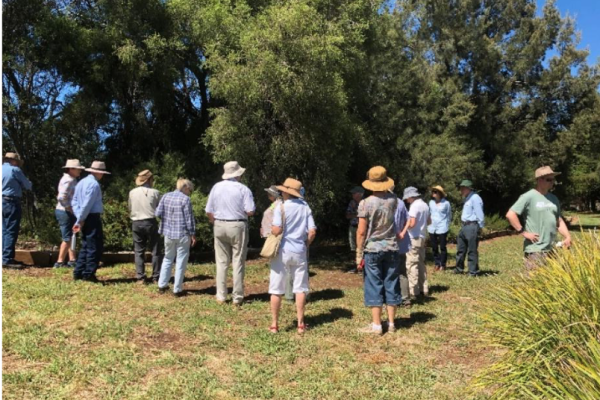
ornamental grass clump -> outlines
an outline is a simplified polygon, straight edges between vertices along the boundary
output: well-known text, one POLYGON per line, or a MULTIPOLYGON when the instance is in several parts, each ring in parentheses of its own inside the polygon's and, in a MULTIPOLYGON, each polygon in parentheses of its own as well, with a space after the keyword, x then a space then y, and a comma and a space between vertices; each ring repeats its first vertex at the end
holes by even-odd
POLYGON ((591 232, 577 236, 571 249, 558 249, 534 272, 528 276, 519 276, 511 286, 498 289, 492 296, 489 312, 486 316, 486 337, 492 345, 499 347, 503 352, 498 362, 484 371, 476 380, 476 386, 485 388, 492 393, 490 399, 547 399, 600 400, 600 236, 591 232))

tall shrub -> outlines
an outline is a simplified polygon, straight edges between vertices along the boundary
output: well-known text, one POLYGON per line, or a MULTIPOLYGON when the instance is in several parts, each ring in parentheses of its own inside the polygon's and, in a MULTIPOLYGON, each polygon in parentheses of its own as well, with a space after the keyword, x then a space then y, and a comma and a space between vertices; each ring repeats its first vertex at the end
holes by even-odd
POLYGON ((512 285, 498 290, 492 298, 493 305, 487 317, 487 334, 490 342, 504 350, 504 354, 498 362, 486 370, 478 379, 478 385, 494 389, 491 399, 565 399, 594 400, 600 398, 600 238, 597 233, 586 233, 578 237, 570 250, 560 249, 529 277, 522 276, 512 285))

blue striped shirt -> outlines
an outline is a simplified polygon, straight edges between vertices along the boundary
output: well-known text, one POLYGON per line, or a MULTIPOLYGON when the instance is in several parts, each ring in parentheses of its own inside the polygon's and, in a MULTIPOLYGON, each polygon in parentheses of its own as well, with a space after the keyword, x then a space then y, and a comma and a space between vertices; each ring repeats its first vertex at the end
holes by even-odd
POLYGON ((195 221, 191 201, 189 197, 177 189, 164 195, 155 211, 155 215, 161 219, 161 223, 159 229, 159 233, 170 239, 176 240, 186 236, 195 236, 195 221))

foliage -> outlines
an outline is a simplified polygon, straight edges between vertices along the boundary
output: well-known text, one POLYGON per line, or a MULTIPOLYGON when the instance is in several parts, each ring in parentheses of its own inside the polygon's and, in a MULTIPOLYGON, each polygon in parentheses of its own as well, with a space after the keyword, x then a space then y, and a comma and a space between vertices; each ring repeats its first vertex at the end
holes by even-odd
POLYGON ((521 277, 512 285, 496 291, 487 321, 486 330, 490 343, 501 348, 506 352, 499 361, 481 375, 479 384, 494 389, 493 399, 596 399, 600 390, 600 311, 598 307, 600 300, 600 239, 596 233, 585 233, 575 241, 571 250, 557 250, 531 277, 521 277))
MULTIPOLYGON (((546 163, 562 173, 556 193, 563 202, 592 210, 600 197, 600 169, 596 152, 600 144, 599 66, 586 64, 587 51, 579 49, 575 20, 561 16, 552 0, 538 13, 535 0, 463 1, 425 0, 370 1, 278 0, 162 0, 3 1, 3 149, 21 152, 39 204, 52 201, 64 158, 80 158, 86 166, 94 159, 103 158, 114 175, 104 185, 108 196, 123 201, 131 178, 141 165, 161 164, 168 154, 178 154, 171 173, 191 178, 204 195, 219 178, 223 162, 235 159, 248 169, 244 180, 256 195, 259 211, 267 206, 266 197, 258 195, 261 189, 291 176, 302 180, 321 232, 340 233, 346 225, 343 213, 348 189, 361 182, 371 165, 386 165, 399 190, 409 185, 423 189, 435 184, 443 184, 455 206, 461 201, 456 186, 465 177, 475 181, 489 213, 500 213, 531 185, 533 170, 546 163)), ((27 225, 40 230, 33 196, 27 195, 27 225)))

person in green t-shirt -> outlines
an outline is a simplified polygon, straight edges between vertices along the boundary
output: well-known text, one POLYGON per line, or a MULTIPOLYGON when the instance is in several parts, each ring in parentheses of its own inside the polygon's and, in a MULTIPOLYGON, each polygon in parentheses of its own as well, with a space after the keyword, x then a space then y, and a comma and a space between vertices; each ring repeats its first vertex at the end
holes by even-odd
POLYGON ((564 237, 564 246, 569 247, 571 243, 571 237, 567 227, 561 215, 560 203, 557 197, 550 192, 555 182, 555 177, 561 173, 554 172, 548 165, 537 169, 535 173, 536 187, 520 196, 516 203, 507 212, 506 217, 515 230, 524 236, 524 250, 527 268, 532 267, 551 250, 558 230, 564 237))

